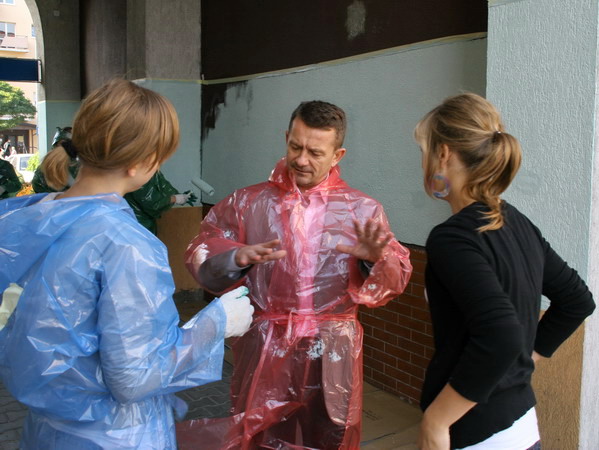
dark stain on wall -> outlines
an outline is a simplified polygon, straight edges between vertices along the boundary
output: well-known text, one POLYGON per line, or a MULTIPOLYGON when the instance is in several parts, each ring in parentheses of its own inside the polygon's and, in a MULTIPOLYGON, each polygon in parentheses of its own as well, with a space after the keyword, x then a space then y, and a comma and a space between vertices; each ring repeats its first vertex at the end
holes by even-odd
POLYGON ((219 112, 220 105, 225 105, 225 98, 227 90, 231 87, 237 87, 237 97, 239 97, 245 90, 247 83, 245 80, 240 82, 204 85, 202 88, 202 100, 201 111, 202 119, 201 136, 202 142, 207 136, 210 129, 214 129, 215 127, 219 112))
POLYGON ((306 65, 448 36, 487 31, 487 0, 263 0, 257 1, 241 0, 202 1, 202 71, 206 80, 254 74, 306 65))

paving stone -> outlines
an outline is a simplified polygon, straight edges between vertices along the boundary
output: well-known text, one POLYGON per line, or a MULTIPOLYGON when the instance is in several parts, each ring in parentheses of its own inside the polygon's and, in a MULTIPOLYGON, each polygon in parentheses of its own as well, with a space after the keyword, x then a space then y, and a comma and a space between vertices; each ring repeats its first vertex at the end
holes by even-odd
POLYGON ((23 410, 12 412, 8 412, 7 414, 9 421, 14 422, 23 421, 23 420, 29 412, 25 409, 21 409, 23 410))
POLYGON ((19 431, 15 430, 9 430, 0 434, 0 442, 14 441, 17 442, 20 440, 20 435, 19 431))
POLYGON ((19 450, 19 442, 17 441, 8 441, 10 442, 6 442, 0 443, 0 450, 19 450))
MULTIPOLYGON (((188 403, 189 407, 185 420, 216 417, 225 417, 229 415, 230 407, 230 379, 232 372, 232 365, 225 361, 223 365, 223 380, 206 385, 181 391, 177 395, 188 403)), ((14 399, 0 382, 0 437, 0 450, 12 450, 17 449, 23 422, 27 412, 27 408, 14 399)))

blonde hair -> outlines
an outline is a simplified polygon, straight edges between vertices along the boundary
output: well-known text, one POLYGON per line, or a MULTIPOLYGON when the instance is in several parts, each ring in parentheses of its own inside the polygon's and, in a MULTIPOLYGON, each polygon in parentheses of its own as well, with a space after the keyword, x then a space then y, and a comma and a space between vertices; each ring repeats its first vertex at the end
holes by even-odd
POLYGON ((471 93, 465 93, 448 98, 441 104, 427 114, 417 125, 414 131, 414 137, 424 153, 424 184, 427 194, 432 195, 432 182, 442 145, 447 145, 450 150, 456 153, 467 169, 467 180, 464 188, 467 195, 489 207, 490 211, 485 213, 489 222, 477 230, 481 232, 498 229, 503 226, 504 221, 501 211, 501 201, 500 196, 507 188, 515 176, 521 164, 521 148, 517 139, 504 131, 504 127, 499 113, 493 105, 481 96, 471 93))
POLYGON ((160 94, 123 79, 113 79, 91 93, 82 103, 73 123, 72 141, 61 141, 43 160, 42 171, 49 186, 60 191, 66 185, 68 178, 68 170, 71 160, 66 150, 73 149, 82 165, 104 170, 125 169, 146 161, 152 164, 161 164, 173 154, 179 144, 179 124, 176 112, 172 104, 160 94))

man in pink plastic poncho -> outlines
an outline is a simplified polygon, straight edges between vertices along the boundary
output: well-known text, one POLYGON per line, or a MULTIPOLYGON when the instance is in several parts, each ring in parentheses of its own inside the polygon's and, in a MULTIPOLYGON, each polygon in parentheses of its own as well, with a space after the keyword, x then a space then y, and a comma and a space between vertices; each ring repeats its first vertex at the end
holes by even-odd
POLYGON ((292 115, 286 137, 287 154, 275 167, 268 181, 236 191, 213 207, 201 225, 201 231, 188 248, 186 256, 187 267, 205 289, 218 294, 242 283, 247 286, 256 312, 252 329, 234 343, 235 366, 232 381, 232 417, 184 424, 179 427, 179 441, 193 440, 204 448, 268 448, 317 449, 358 448, 360 442, 362 395, 362 328, 357 320, 358 304, 373 307, 383 305, 400 294, 407 284, 411 271, 409 251, 393 239, 383 208, 377 201, 350 187, 341 179, 338 164, 347 152, 342 146, 346 127, 345 113, 335 105, 319 101, 301 103, 292 115))

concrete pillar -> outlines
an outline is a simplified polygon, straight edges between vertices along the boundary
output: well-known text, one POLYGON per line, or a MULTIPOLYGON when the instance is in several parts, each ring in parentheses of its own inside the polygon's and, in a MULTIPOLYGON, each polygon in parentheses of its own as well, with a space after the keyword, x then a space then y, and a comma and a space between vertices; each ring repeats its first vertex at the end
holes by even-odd
POLYGON ((114 76, 125 76, 127 52, 127 11, 126 4, 121 0, 88 0, 81 3, 81 44, 83 49, 82 56, 82 96, 99 87, 114 76))
POLYGON ((165 78, 173 80, 199 80, 200 76, 201 42, 201 2, 194 0, 185 0, 174 2, 166 2, 158 0, 127 0, 127 7, 127 66, 129 77, 133 79, 146 78, 165 78))
POLYGON ((190 183, 190 179, 201 175, 201 159, 200 155, 201 137, 201 91, 200 78, 201 36, 201 2, 194 0, 184 0, 176 2, 166 2, 155 0, 127 0, 127 78, 135 80, 145 87, 155 90, 170 99, 179 114, 181 134, 180 144, 177 153, 164 164, 162 171, 172 184, 181 191, 192 190, 201 198, 202 193, 190 183))
MULTIPOLYGON (((567 8, 562 0, 489 0, 487 80, 487 97, 501 110, 508 131, 521 141, 524 156, 522 168, 506 197, 532 219, 559 254, 586 279, 592 291, 599 297, 598 224, 599 184, 593 177, 596 149, 598 3, 594 0, 569 0, 567 8)), ((599 368, 599 353, 590 349, 599 338, 599 314, 595 314, 567 345, 559 349, 553 359, 540 362, 534 381, 538 399, 539 420, 544 448, 595 448, 599 439, 599 429, 594 425, 599 415, 599 388, 593 376, 599 368)))
POLYGON ((56 126, 64 127, 71 124, 74 114, 78 108, 81 94, 80 73, 80 38, 79 15, 79 0, 25 0, 29 8, 37 31, 37 54, 42 64, 42 81, 38 94, 38 116, 39 152, 43 157, 50 146, 56 126))

